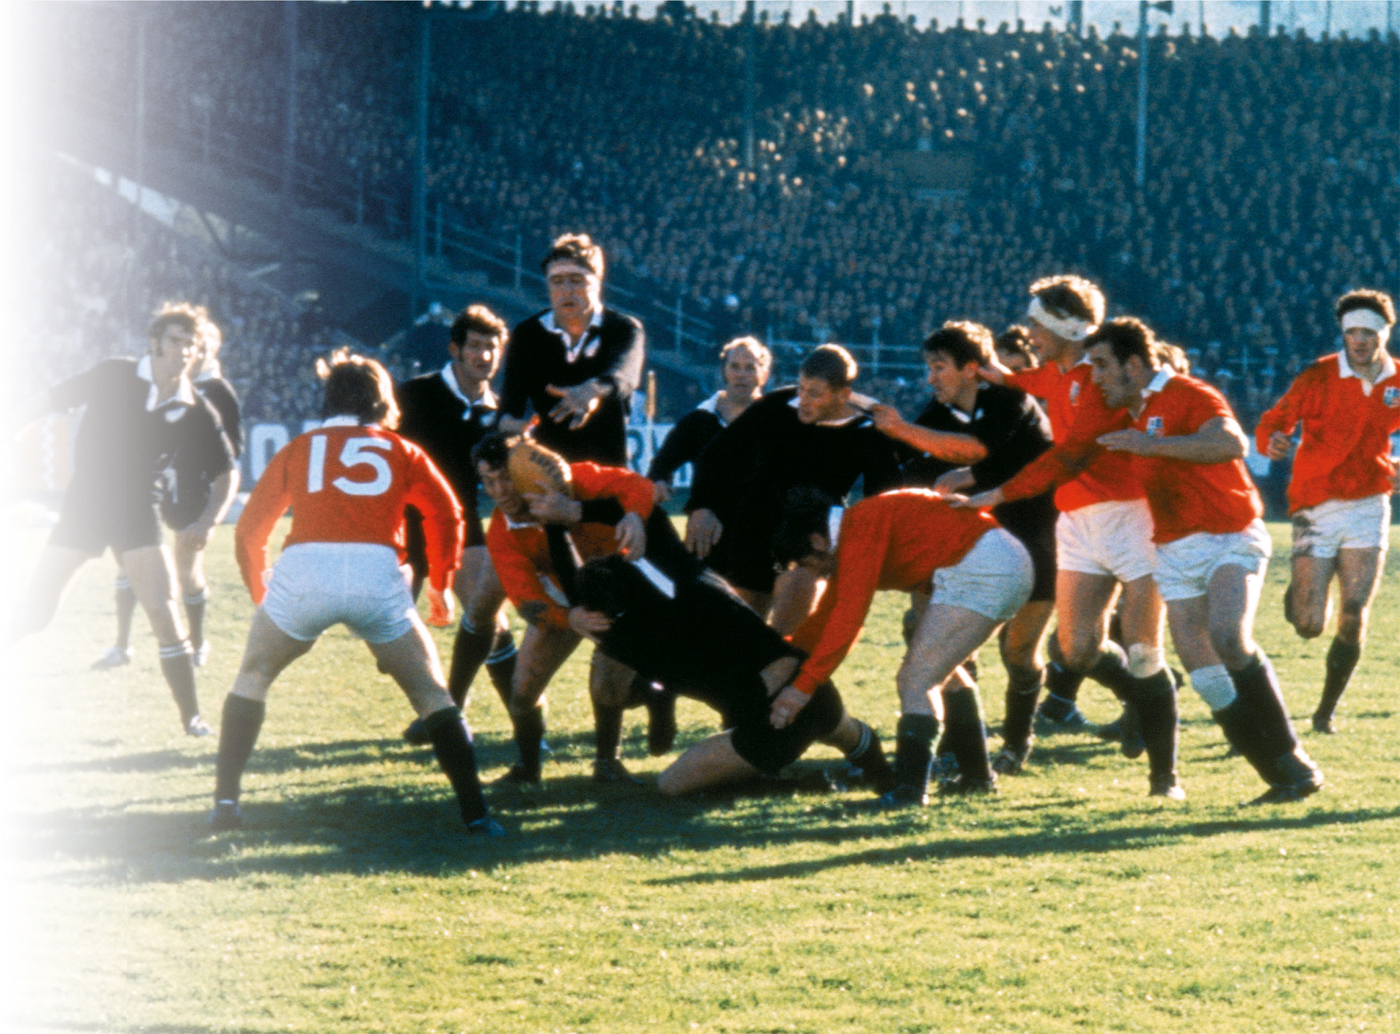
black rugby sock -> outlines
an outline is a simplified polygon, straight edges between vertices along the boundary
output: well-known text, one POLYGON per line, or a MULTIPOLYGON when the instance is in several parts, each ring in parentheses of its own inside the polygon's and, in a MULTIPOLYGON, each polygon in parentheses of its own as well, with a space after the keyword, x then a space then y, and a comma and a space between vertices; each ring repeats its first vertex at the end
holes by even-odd
POLYGON ((595 755, 598 760, 610 760, 618 758, 620 754, 620 742, 624 713, 624 709, 594 702, 593 709, 595 724, 596 748, 595 755))
POLYGON ((1120 701, 1124 701, 1132 691, 1134 678, 1128 670, 1126 653, 1115 641, 1107 640, 1098 657, 1085 674, 1110 690, 1120 701))
POLYGON ((495 635, 491 651, 484 661, 487 673, 501 700, 508 708, 518 652, 510 629, 501 629, 495 635))
MULTIPOLYGON (((870 726, 862 721, 855 720, 861 731, 860 742, 844 756, 850 764, 862 770, 866 778, 877 791, 883 793, 893 788, 897 781, 894 770, 890 766, 885 756, 879 737, 870 726)), ((924 763, 924 778, 926 786, 928 764, 924 763)), ((927 743, 924 750, 928 750, 927 743)))
POLYGON ((1008 677, 1005 700, 1005 714, 1002 729, 1003 744, 1014 750, 1023 750, 1028 743, 1039 694, 1045 680, 1045 669, 1007 664, 1006 668, 1008 677))
POLYGON ((974 687, 961 687, 944 693, 946 733, 945 744, 957 759, 960 772, 965 779, 977 782, 992 782, 992 777, 978 690, 974 687))
POLYGON ((1228 672, 1235 686, 1239 700, 1244 701, 1253 719, 1255 740, 1260 763, 1269 764, 1298 748, 1299 742, 1291 724, 1278 680, 1271 663, 1261 650, 1257 649, 1250 662, 1244 669, 1228 672))
POLYGON ((932 754, 931 744, 938 733, 939 723, 934 715, 908 714, 898 718, 896 730, 896 754, 893 775, 897 792, 924 795, 927 791, 932 754))
POLYGON ((116 580, 115 591, 115 600, 117 623, 117 633, 116 646, 124 651, 130 648, 130 643, 133 618, 137 603, 136 595, 125 575, 119 575, 116 580))
POLYGON ((521 768, 527 775, 538 778, 541 766, 541 744, 545 731, 544 707, 537 705, 523 716, 519 717, 512 716, 513 730, 521 768))
POLYGON ((460 708, 464 705, 477 672, 489 654, 495 633, 482 634, 459 625, 454 641, 447 682, 447 690, 454 703, 460 708))
POLYGON ((1067 703, 1071 706, 1064 709, 1061 715, 1059 705, 1053 704, 1047 699, 1047 707, 1043 709, 1047 716, 1058 721, 1068 714, 1077 700, 1079 690, 1084 678, 1084 674, 1071 668, 1066 664, 1056 636, 1051 636, 1047 646, 1048 657, 1046 687, 1048 696, 1067 703))
POLYGON ((226 698, 223 708, 216 769, 215 801, 239 801, 241 777, 257 740, 265 715, 265 703, 230 693, 226 698))
POLYGON ((1139 718, 1151 774, 1164 776, 1175 772, 1177 756, 1178 726, 1177 696, 1170 672, 1165 668, 1151 676, 1136 679, 1129 698, 1139 718))
POLYGON ((1357 665, 1362 651, 1361 644, 1348 643, 1337 637, 1332 640, 1326 659, 1326 675, 1323 691, 1314 718, 1330 721, 1357 665))
POLYGON ((180 713, 182 725, 187 727, 191 719, 199 714, 192 650, 188 640, 168 647, 162 647, 160 651, 160 666, 180 713))
POLYGON ((425 717, 424 722, 433 745, 434 752, 440 766, 453 788, 458 800, 460 813, 464 823, 470 823, 486 816, 487 810, 481 788, 473 746, 459 707, 442 708, 425 717))

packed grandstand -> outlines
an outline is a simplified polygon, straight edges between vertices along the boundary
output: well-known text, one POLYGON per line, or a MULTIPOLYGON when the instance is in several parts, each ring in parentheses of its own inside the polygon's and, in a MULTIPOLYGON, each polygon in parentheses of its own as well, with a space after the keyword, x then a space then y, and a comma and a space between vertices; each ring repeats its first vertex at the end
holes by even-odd
MULTIPOLYGON (((1135 313, 1188 351, 1196 371, 1224 389, 1248 426, 1310 359, 1337 346, 1330 301, 1354 285, 1400 283, 1400 106, 1397 38, 1185 31, 1152 35, 1145 184, 1134 185, 1137 37, 1021 26, 917 26, 892 14, 848 22, 712 22, 685 8, 523 4, 438 10, 433 26, 427 192, 457 224, 535 254, 557 233, 583 229, 603 243, 615 274, 702 317, 713 345, 742 332, 801 348, 822 341, 911 347, 948 317, 1005 327, 1023 311, 1025 285, 1041 274, 1075 269, 1103 284, 1114 311, 1135 313), (746 153, 745 68, 753 70, 753 160, 746 153)), ((135 219, 115 192, 61 181, 45 200, 48 333, 55 342, 39 380, 52 381, 107 355, 133 350, 154 301, 179 295, 207 305, 225 329, 227 368, 255 420, 311 416, 308 368, 339 318, 264 288, 228 259, 149 219, 135 219)), ((298 5, 295 156, 346 202, 341 214, 393 239, 407 234, 412 195, 416 42, 414 5, 298 5)), ((276 5, 200 4, 148 8, 146 122, 151 139, 217 165, 228 153, 265 154, 274 166, 285 128, 285 13, 276 5)), ((78 110, 130 119, 133 10, 82 5, 52 11, 69 101, 78 110)), ((910 413, 927 394, 921 382, 884 377, 867 386, 910 413)), ((694 402, 674 391, 661 410, 681 413, 694 402)), ((688 341, 701 363, 714 354, 688 341)))

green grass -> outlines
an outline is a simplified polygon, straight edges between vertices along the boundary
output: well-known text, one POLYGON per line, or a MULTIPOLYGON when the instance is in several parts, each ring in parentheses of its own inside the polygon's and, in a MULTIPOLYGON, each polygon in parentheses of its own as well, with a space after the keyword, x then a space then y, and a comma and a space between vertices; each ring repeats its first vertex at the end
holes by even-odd
MULTIPOLYGON (((665 802, 649 787, 596 787, 587 780, 592 740, 581 650, 551 691, 552 760, 539 791, 491 791, 492 806, 514 836, 491 844, 461 839, 449 791, 427 752, 399 740, 409 708, 357 642, 337 630, 278 682, 245 785, 246 830, 214 837, 203 830, 216 744, 181 737, 147 629, 138 629, 136 665, 107 674, 86 670, 110 640, 110 560, 86 568, 53 625, 7 657, 8 991, 2 995, 15 1030, 90 1032, 321 1031, 449 1032, 1089 1031, 1274 1032, 1400 1030, 1400 795, 1396 782, 1397 605, 1393 561, 1375 611, 1372 641, 1341 711, 1342 736, 1304 738, 1330 780, 1325 792, 1299 805, 1238 808, 1262 788, 1242 760, 1228 758, 1199 698, 1184 692, 1181 775, 1190 799, 1182 806, 1145 799, 1145 767, 1086 737, 1042 738, 1028 774, 1004 781, 1000 798, 938 802, 922 812, 871 816, 850 808, 861 796, 782 792, 758 798, 665 802)), ((901 599, 885 594, 837 681, 852 710, 892 736, 901 599)), ((211 549, 213 659, 200 678, 206 713, 215 720, 237 664, 251 607, 236 578, 227 527, 211 549)), ((1280 670, 1293 713, 1307 725, 1329 639, 1303 643, 1281 621, 1286 548, 1273 565, 1257 632, 1280 670)), ((483 677, 469 708, 486 777, 498 776, 513 757, 502 707, 483 677)), ((995 725, 1004 683, 991 650, 983 650, 984 700, 995 725)), ((709 711, 681 702, 682 745, 712 731, 709 711)), ((667 761, 643 757, 640 723, 628 734, 628 765, 648 777, 667 761)), ((1117 710, 1102 689, 1085 687, 1085 709, 1105 721, 1117 710)), ((18 543, 32 554, 43 536, 26 530, 18 543)), ((835 756, 815 751, 809 769, 835 756)))

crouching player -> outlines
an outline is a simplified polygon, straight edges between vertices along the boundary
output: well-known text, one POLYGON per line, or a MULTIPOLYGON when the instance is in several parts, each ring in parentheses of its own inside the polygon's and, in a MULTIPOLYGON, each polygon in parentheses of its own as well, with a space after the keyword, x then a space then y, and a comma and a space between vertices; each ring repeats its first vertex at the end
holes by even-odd
POLYGON ((1243 462, 1248 443, 1227 402, 1212 388, 1188 376, 1175 374, 1162 360, 1164 351, 1149 329, 1136 319, 1118 318, 1104 324, 1086 339, 1094 378, 1108 406, 1128 409, 1133 426, 1101 435, 1098 443, 1111 450, 1131 454, 1152 514, 1156 549, 1156 577, 1177 651, 1189 669, 1191 683, 1210 708, 1228 741, 1246 758, 1270 787, 1255 803, 1297 800, 1316 792, 1324 777, 1300 746, 1291 725, 1276 674, 1251 634, 1272 543, 1262 521, 1262 502, 1243 462))
MULTIPOLYGON (((669 690, 701 701, 719 712, 725 729, 690 748, 658 777, 658 788, 666 795, 677 796, 780 772, 819 740, 843 751, 850 766, 860 770, 868 784, 886 792, 894 777, 871 727, 847 714, 839 694, 829 679, 817 687, 796 719, 779 729, 770 721, 770 698, 794 676, 804 655, 764 622, 722 578, 707 570, 685 550, 664 512, 658 510, 647 524, 646 554, 629 558, 616 554, 593 559, 581 567, 570 529, 554 523, 544 531, 560 586, 573 604, 567 615, 571 629, 595 642, 599 650, 669 690)), ((534 505, 540 512, 552 506, 548 499, 534 505)), ((636 478, 630 472, 618 471, 619 477, 636 478)))
POLYGON ((778 564, 799 564, 831 580, 815 611, 792 636, 793 645, 809 653, 794 681, 773 700, 770 717, 775 727, 786 728, 809 704, 816 689, 829 679, 854 644, 877 589, 931 592, 930 602, 920 618, 896 678, 902 714, 897 725, 895 787, 878 798, 883 808, 926 804, 932 744, 942 720, 948 724, 947 743, 958 760, 962 792, 995 791, 976 688, 959 665, 1028 601, 1034 580, 1033 564, 1024 546, 984 511, 956 508, 927 490, 901 490, 867 498, 845 511, 820 492, 801 487, 792 491, 773 543, 778 564), (963 682, 956 691, 936 692, 954 674, 963 682))
POLYGON ((217 764, 213 829, 240 826, 240 781, 263 722, 266 696, 273 681, 292 661, 309 651, 326 627, 342 622, 365 641, 382 669, 396 680, 423 721, 439 762, 455 792, 470 835, 499 836, 505 832, 487 815, 469 732, 446 689, 436 649, 416 609, 402 569, 404 507, 412 504, 423 516, 429 567, 429 595, 434 623, 447 625, 453 612, 449 590, 462 548, 463 526, 460 507, 445 479, 421 450, 388 430, 399 421, 389 375, 377 362, 342 351, 316 367, 325 384, 322 428, 299 436, 275 456, 251 493, 236 529, 236 553, 243 579, 257 605, 241 666, 224 706, 217 764), (266 572, 268 536, 289 505, 293 507, 292 528, 275 568, 266 572))

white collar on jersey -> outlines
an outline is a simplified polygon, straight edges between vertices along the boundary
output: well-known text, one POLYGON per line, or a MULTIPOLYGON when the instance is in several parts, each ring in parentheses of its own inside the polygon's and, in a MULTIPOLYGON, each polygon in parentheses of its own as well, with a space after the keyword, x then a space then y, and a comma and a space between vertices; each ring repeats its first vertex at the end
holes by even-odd
POLYGON ((724 423, 723 417, 719 413, 718 408, 718 400, 720 393, 718 391, 710 397, 697 405, 696 409, 708 412, 717 416, 722 424, 724 423))
POLYGON ((1384 357, 1381 372, 1375 381, 1368 381, 1350 366, 1345 349, 1338 352, 1339 377, 1344 379, 1354 377, 1360 380, 1363 394, 1369 397, 1375 384, 1389 379, 1395 375, 1397 369, 1395 361, 1387 351, 1382 353, 1384 357))
POLYGON ((844 512, 844 508, 840 506, 834 506, 829 509, 828 516, 828 538, 830 545, 830 552, 834 553, 837 549, 844 512))
MULTIPOLYGON (((857 411, 854 415, 842 419, 818 421, 816 426, 829 427, 840 427, 862 419, 867 414, 857 411)), ((873 404, 874 400, 866 396, 860 396, 853 393, 852 398, 853 405, 858 398, 873 404)), ((789 400, 788 405, 795 410, 799 407, 799 399, 795 396, 789 400)))
POLYGON ((1167 383, 1176 374, 1169 368, 1163 365, 1148 385, 1142 390, 1141 395, 1145 399, 1161 391, 1167 383))
POLYGON ((456 377, 453 365, 450 361, 444 367, 440 373, 441 377, 452 394, 464 403, 466 408, 463 414, 463 419, 469 419, 473 405, 480 405, 486 408, 493 409, 497 408, 497 401, 488 384, 483 384, 481 397, 474 402, 462 390, 456 377))
POLYGON ((180 382, 174 395, 158 405, 159 390, 153 379, 151 356, 147 353, 138 362, 136 371, 139 378, 148 382, 150 386, 145 406, 146 412, 155 412, 159 410, 166 421, 173 423, 182 417, 185 409, 195 405, 194 390, 187 376, 182 375, 180 382))
POLYGON ((548 331, 560 337, 565 347, 566 359, 569 363, 573 363, 582 355, 592 358, 598 352, 601 342, 598 333, 601 329, 603 316, 601 304, 595 310, 589 323, 577 342, 573 341, 566 330, 555 322, 552 310, 545 313, 541 320, 542 326, 548 331))

